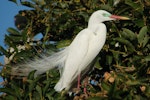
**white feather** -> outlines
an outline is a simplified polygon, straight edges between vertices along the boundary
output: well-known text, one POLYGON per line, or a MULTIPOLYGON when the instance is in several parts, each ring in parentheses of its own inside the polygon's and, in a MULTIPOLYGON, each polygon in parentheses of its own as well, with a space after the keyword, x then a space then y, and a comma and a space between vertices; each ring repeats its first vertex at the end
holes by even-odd
POLYGON ((12 67, 11 75, 12 73, 12 75, 27 76, 29 73, 30 72, 34 70, 36 70, 35 76, 36 75, 38 75, 43 73, 47 71, 56 67, 60 68, 58 69, 62 69, 62 68, 64 65, 65 60, 66 60, 68 49, 68 47, 66 47, 66 48, 58 52, 53 54, 54 55, 48 56, 41 56, 43 57, 38 59, 31 61, 33 60, 26 61, 26 62, 22 64, 16 65, 16 67, 12 67))

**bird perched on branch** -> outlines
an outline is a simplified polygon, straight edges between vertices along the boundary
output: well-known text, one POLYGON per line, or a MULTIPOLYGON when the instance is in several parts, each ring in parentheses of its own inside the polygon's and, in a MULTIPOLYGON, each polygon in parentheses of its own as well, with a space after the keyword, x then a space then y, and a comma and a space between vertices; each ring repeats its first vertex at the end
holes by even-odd
POLYGON ((60 69, 61 75, 59 80, 54 89, 59 92, 63 90, 69 90, 72 85, 72 83, 78 76, 82 75, 82 73, 85 69, 89 69, 88 67, 98 54, 102 48, 104 44, 105 43, 107 30, 105 24, 102 22, 107 21, 115 20, 118 19, 127 20, 130 18, 114 15, 113 15, 106 11, 102 10, 97 10, 99 11, 96 11, 90 16, 87 28, 81 30, 75 38, 70 45, 61 51, 54 54, 50 56, 45 56, 41 59, 35 61, 31 61, 25 64, 15 67, 12 68, 12 74, 17 74, 17 73, 21 75, 27 75, 30 71, 37 70, 36 73, 37 75, 46 72, 46 71, 51 69, 57 67, 60 69), (26 67, 21 67, 24 66, 26 67))

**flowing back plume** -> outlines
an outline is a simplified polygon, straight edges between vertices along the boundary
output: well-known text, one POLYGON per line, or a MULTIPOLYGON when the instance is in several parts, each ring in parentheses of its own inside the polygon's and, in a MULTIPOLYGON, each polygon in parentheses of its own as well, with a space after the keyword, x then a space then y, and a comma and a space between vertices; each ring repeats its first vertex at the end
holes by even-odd
POLYGON ((37 58, 39 59, 25 61, 25 62, 21 64, 17 64, 17 65, 12 67, 11 74, 12 75, 23 76, 27 76, 31 71, 36 70, 35 76, 36 75, 38 75, 43 73, 47 71, 56 67, 61 70, 64 65, 65 60, 67 56, 68 49, 66 46, 66 48, 60 51, 49 56, 46 56, 42 55, 41 58, 37 58))

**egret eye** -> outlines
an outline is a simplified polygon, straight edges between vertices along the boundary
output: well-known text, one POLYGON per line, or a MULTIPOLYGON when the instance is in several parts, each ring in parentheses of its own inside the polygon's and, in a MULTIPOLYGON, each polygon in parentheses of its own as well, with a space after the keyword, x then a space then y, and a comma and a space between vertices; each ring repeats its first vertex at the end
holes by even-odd
POLYGON ((104 18, 105 17, 108 17, 112 15, 105 13, 103 13, 104 18))

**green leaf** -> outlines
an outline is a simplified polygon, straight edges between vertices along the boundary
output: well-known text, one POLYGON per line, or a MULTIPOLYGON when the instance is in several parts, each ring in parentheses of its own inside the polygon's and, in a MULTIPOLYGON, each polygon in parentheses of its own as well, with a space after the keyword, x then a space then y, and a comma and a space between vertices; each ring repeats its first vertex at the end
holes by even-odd
POLYGON ((37 84, 36 89, 38 92, 40 96, 41 100, 42 100, 43 96, 42 98, 42 90, 40 86, 38 85, 37 84))
POLYGON ((144 23, 143 19, 135 19, 134 22, 138 27, 143 27, 145 23, 144 23))
POLYGON ((145 95, 150 98, 150 87, 149 84, 146 88, 145 95))
POLYGON ((128 29, 124 28, 123 27, 123 31, 121 35, 125 38, 131 40, 131 41, 136 39, 137 37, 135 34, 135 33, 128 29))
POLYGON ((3 88, 0 88, 0 92, 2 92, 6 93, 15 97, 17 97, 17 95, 14 91, 13 89, 9 88, 5 88, 7 87, 3 88))
POLYGON ((117 86, 117 84, 115 80, 114 83, 111 85, 110 90, 108 94, 108 96, 110 99, 114 98, 120 100, 118 99, 122 99, 123 98, 118 95, 123 91, 118 91, 117 86))
POLYGON ((106 4, 107 5, 101 5, 101 9, 104 9, 108 11, 112 12, 112 7, 110 5, 106 4))
POLYGON ((21 32, 22 36, 22 40, 23 40, 25 44, 29 38, 27 34, 27 30, 26 29, 21 32))
POLYGON ((20 93, 21 88, 19 86, 18 87, 14 81, 13 83, 12 81, 11 86, 17 96, 18 99, 21 100, 21 91, 20 93))
POLYGON ((142 85, 141 84, 138 80, 130 80, 126 81, 126 84, 130 86, 138 85, 142 85))
POLYGON ((17 36, 15 35, 19 36, 18 35, 20 36, 21 35, 16 29, 12 28, 8 28, 7 31, 8 32, 11 34, 17 36))
POLYGON ((112 51, 115 62, 116 61, 120 60, 119 59, 119 52, 112 51))
POLYGON ((113 58, 112 56, 108 55, 106 55, 107 63, 109 65, 111 65, 113 58))
POLYGON ((142 4, 138 2, 139 3, 134 2, 130 0, 125 0, 125 4, 126 4, 132 7, 133 8, 135 9, 133 10, 140 12, 142 15, 143 13, 143 11, 144 9, 142 4))
MULTIPOLYGON (((36 86, 38 81, 42 78, 44 77, 42 75, 35 78, 34 80, 30 80, 28 79, 27 81, 29 83, 28 89, 30 90, 28 92, 31 93, 36 86)), ((34 71, 31 72, 31 79, 32 79, 34 74, 32 74, 32 73, 34 73, 34 71)), ((29 75, 30 76, 30 75, 29 75)), ((29 78, 30 78, 30 77, 29 78)))
POLYGON ((17 43, 18 44, 23 42, 22 36, 17 37, 19 36, 9 36, 11 39, 13 43, 17 43))
POLYGON ((5 36, 5 42, 9 47, 14 49, 14 52, 18 52, 17 44, 16 44, 10 36, 6 35, 5 36))
POLYGON ((142 45, 144 38, 147 34, 148 28, 147 30, 147 26, 143 26, 145 27, 142 27, 139 33, 137 39, 138 37, 138 42, 141 46, 142 45))
POLYGON ((108 83, 104 82, 102 82, 101 85, 104 90, 109 91, 110 89, 110 85, 108 83))
POLYGON ((11 95, 7 95, 4 99, 1 100, 17 100, 17 98, 11 95))
POLYGON ((28 84, 29 83, 28 87, 28 91, 30 94, 36 85, 36 82, 35 82, 32 80, 27 80, 28 84))
POLYGON ((44 0, 31 0, 34 2, 42 6, 43 5, 45 5, 46 1, 44 0))
POLYGON ((68 8, 68 4, 64 2, 62 2, 60 3, 61 7, 62 8, 68 8))
POLYGON ((150 37, 147 36, 149 35, 145 36, 143 42, 142 43, 142 47, 145 47, 148 42, 150 38, 150 37))
POLYGON ((150 55, 149 55, 145 57, 144 56, 145 61, 150 61, 150 55))
POLYGON ((69 40, 63 40, 59 42, 58 41, 57 48, 62 48, 67 46, 72 42, 69 40))
POLYGON ((1 55, 5 55, 7 58, 9 56, 8 52, 1 46, 0 47, 0 51, 1 55))
POLYGON ((53 96, 49 93, 48 94, 47 92, 46 97, 48 97, 48 100, 55 100, 53 96))
POLYGON ((30 72, 28 76, 29 81, 30 80, 34 79, 34 77, 36 70, 35 70, 31 72, 30 72))
POLYGON ((43 94, 45 94, 49 87, 50 83, 49 79, 48 81, 47 79, 46 84, 43 89, 43 94))
POLYGON ((114 38, 114 40, 119 42, 127 46, 127 48, 130 52, 134 52, 135 50, 135 48, 131 42, 123 38, 117 37, 119 38, 114 38))
POLYGON ((34 4, 31 3, 27 1, 24 1, 20 3, 23 5, 29 7, 34 8, 34 4))
POLYGON ((97 56, 93 61, 91 64, 91 65, 94 64, 94 67, 98 69, 102 69, 102 67, 100 65, 99 60, 100 62, 100 57, 97 56))

